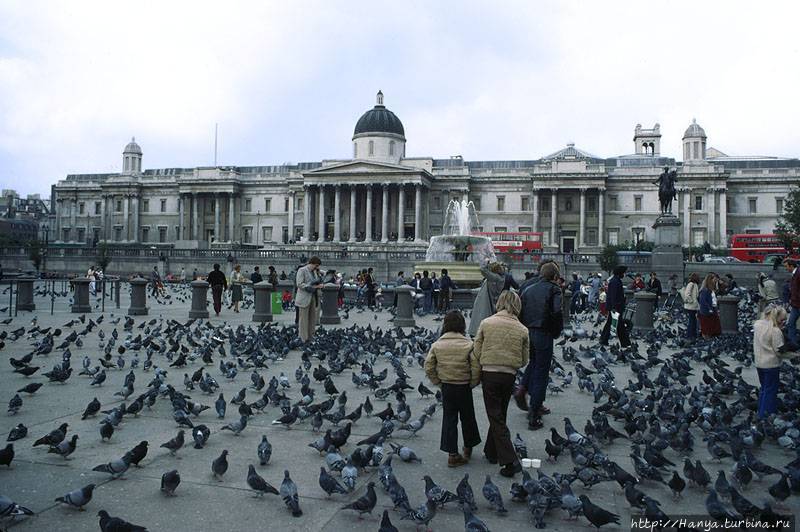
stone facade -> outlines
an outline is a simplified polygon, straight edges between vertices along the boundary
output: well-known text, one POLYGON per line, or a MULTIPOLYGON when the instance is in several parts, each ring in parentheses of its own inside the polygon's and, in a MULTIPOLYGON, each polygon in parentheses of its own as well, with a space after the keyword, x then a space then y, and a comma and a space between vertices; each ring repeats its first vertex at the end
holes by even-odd
POLYGON ((706 132, 694 121, 683 135, 683 162, 661 155, 661 128, 634 128, 634 154, 602 158, 570 145, 538 160, 468 161, 459 156, 446 159, 406 156, 406 141, 402 124, 384 105, 381 92, 375 107, 360 118, 352 140, 354 158, 278 166, 169 168, 142 170, 142 150, 134 140, 124 148, 122 174, 69 175, 54 186, 55 217, 51 220, 56 242, 86 244, 101 242, 194 248, 238 245, 260 247, 297 243, 307 246, 422 246, 429 237, 441 233, 446 207, 451 199, 474 201, 482 231, 541 231, 544 244, 551 250, 592 252, 607 243, 654 239, 652 224, 659 212, 656 180, 664 167, 677 168, 678 197, 672 211, 681 219, 682 245, 701 245, 707 241, 714 247, 725 247, 730 234, 750 232, 770 233, 791 187, 800 183, 800 160, 771 157, 730 157, 706 145, 706 132))

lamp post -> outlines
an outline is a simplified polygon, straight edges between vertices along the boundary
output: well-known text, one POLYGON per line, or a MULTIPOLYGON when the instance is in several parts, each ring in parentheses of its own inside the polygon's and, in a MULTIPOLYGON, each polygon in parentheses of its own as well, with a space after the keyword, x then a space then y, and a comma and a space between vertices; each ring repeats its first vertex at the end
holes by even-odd
POLYGON ((44 233, 44 239, 45 243, 44 248, 42 252, 42 268, 44 274, 47 270, 46 266, 46 262, 48 250, 49 240, 49 227, 46 223, 42 226, 42 230, 44 233))

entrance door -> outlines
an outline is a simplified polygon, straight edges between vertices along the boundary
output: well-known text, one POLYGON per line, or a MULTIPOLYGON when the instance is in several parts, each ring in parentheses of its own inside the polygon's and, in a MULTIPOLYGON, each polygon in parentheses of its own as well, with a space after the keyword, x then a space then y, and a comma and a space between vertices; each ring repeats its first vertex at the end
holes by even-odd
POLYGON ((562 253, 571 253, 575 251, 575 237, 562 237, 562 241, 561 250, 562 253))

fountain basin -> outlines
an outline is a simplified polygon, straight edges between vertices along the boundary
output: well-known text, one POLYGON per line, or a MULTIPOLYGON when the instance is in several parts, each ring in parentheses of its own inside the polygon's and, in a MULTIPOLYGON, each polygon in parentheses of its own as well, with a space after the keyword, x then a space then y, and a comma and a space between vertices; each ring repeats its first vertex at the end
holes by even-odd
POLYGON ((480 266, 476 263, 468 262, 438 261, 426 262, 414 264, 414 272, 421 272, 426 269, 429 273, 434 272, 439 276, 442 269, 447 269, 449 277, 455 282, 458 287, 467 289, 477 287, 481 284, 483 277, 480 270, 480 266))

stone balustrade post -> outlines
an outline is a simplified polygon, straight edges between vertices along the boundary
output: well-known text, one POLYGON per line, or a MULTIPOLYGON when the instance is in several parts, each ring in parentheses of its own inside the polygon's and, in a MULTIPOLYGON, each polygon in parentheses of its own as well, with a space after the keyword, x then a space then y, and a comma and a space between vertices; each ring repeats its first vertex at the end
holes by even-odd
POLYGON ((414 308, 414 295, 415 291, 413 287, 407 286, 394 287, 397 294, 397 310, 394 321, 394 326, 399 327, 415 327, 414 308))
POLYGON ((719 314, 721 326, 721 330, 723 334, 739 333, 738 322, 738 304, 741 298, 731 295, 723 295, 716 298, 719 306, 719 314))
POLYGON ((189 319, 202 318, 209 318, 209 312, 207 306, 207 292, 210 285, 208 282, 201 280, 191 281, 192 293, 192 306, 189 313, 189 319))
POLYGON ((657 299, 656 295, 650 292, 641 291, 634 294, 634 299, 636 303, 636 309, 633 318, 633 328, 637 330, 653 330, 653 316, 657 299))
POLYGON ((32 311, 36 309, 33 297, 34 278, 25 277, 17 279, 17 296, 16 307, 17 311, 21 310, 32 311))
POLYGON ((255 309, 253 317, 254 322, 264 323, 273 321, 272 306, 272 298, 273 288, 272 284, 267 281, 262 281, 253 285, 254 295, 255 309))
POLYGON ((91 312, 91 306, 89 300, 89 287, 90 279, 84 277, 72 279, 71 282, 74 286, 74 290, 73 303, 70 310, 74 313, 86 313, 91 312))
POLYGON ((334 283, 325 283, 322 288, 322 314, 320 318, 320 324, 338 324, 342 322, 338 313, 338 298, 339 286, 334 283))
POLYGON ((130 281, 131 287, 131 299, 129 308, 127 313, 131 316, 148 314, 147 301, 147 290, 148 280, 138 277, 130 281))

